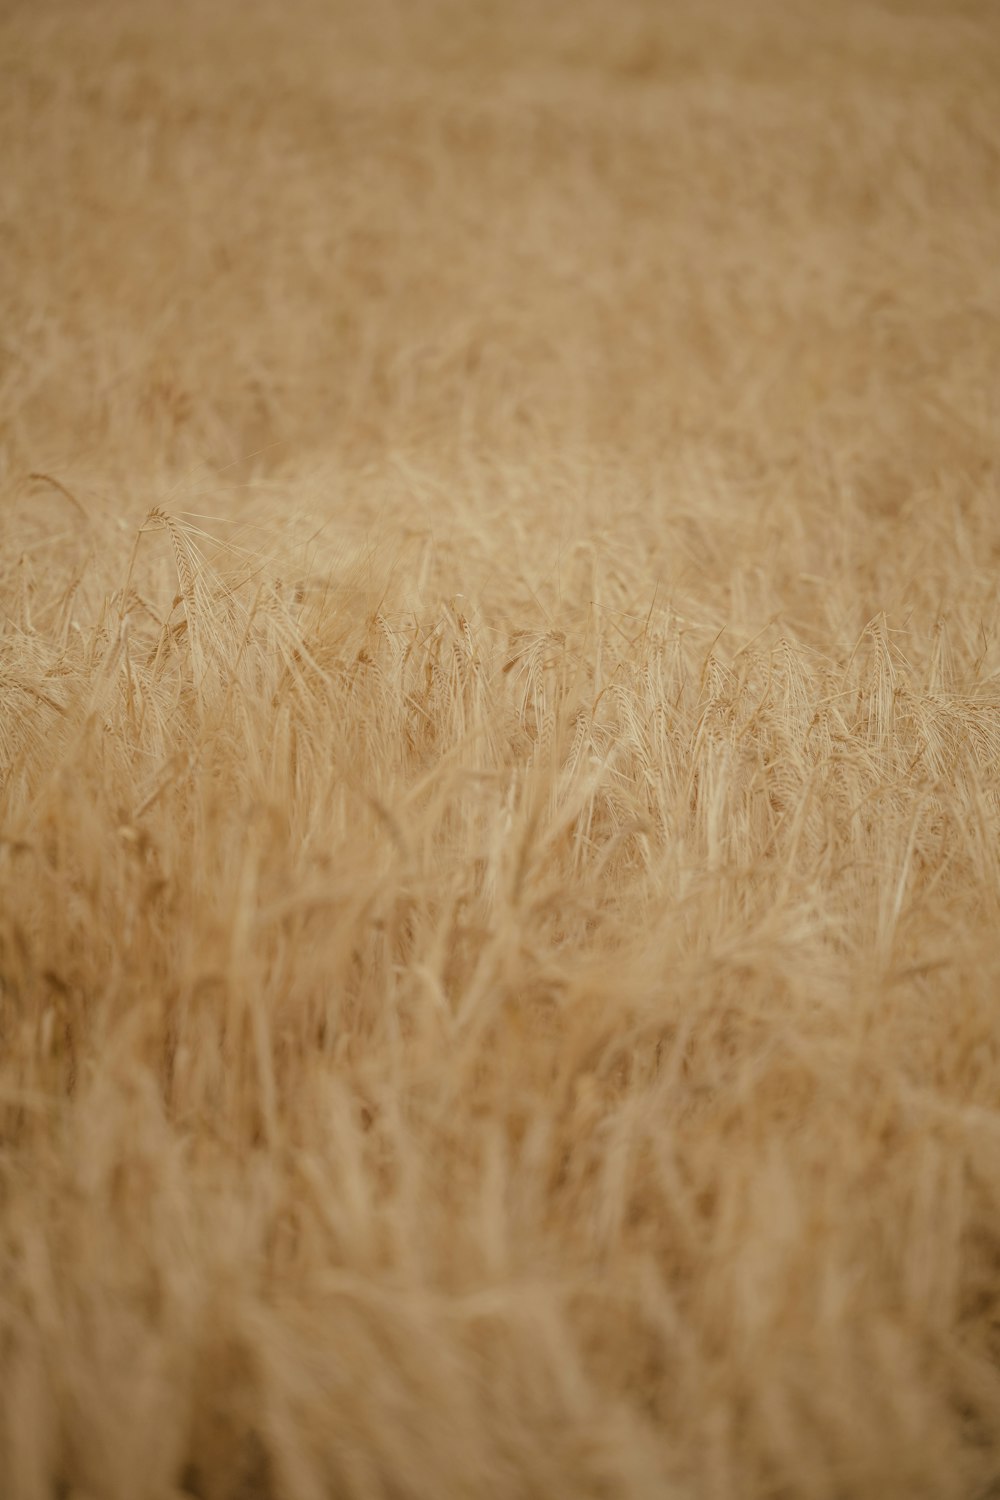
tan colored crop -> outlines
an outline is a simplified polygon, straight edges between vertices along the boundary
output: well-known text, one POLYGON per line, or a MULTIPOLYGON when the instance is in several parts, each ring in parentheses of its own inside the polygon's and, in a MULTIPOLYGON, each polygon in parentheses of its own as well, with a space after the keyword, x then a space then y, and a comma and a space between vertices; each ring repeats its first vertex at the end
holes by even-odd
POLYGON ((1000 19, 989 0, 528 2, 12 0, 0 19, 0 1496, 5 1500, 765 1500, 987 1500, 1000 1486, 1000 257, 1000 19))

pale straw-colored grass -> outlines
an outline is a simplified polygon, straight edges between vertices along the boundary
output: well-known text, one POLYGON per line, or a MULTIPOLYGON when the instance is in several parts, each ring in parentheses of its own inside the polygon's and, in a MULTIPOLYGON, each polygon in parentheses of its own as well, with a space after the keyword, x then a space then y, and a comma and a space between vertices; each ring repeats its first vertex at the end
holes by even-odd
POLYGON ((7 1500, 504 1500, 985 1499, 1000 1490, 1000 22, 990 0, 669 0, 521 0, 247 1, 11 0, 0 19, 0 606, 0 1494, 7 1500))

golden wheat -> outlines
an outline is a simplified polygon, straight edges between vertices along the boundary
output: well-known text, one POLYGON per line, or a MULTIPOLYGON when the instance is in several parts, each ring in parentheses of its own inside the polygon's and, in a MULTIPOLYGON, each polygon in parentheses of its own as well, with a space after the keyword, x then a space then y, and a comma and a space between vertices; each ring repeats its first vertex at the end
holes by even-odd
POLYGON ((0 494, 0 1491, 5 1500, 448 1500, 452 1497, 985 1500, 1000 1493, 1000 119, 1000 19, 990 0, 820 0, 408 3, 12 0, 0 20, 3 251, 0 494))

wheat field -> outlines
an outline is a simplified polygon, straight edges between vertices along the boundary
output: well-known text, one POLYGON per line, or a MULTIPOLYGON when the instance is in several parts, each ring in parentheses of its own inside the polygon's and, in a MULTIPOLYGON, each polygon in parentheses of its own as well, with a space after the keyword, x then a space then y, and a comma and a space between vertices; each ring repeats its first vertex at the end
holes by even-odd
POLYGON ((0 1489, 6 1500, 982 1500, 1000 1495, 1000 17, 994 0, 209 0, 6 0, 0 20, 0 1489))

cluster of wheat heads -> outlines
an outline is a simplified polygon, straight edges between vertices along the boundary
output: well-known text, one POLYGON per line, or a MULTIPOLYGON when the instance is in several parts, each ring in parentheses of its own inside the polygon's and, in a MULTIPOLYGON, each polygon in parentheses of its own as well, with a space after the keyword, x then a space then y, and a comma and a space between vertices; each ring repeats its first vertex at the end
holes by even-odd
POLYGON ((14 0, 0 11, 0 1387, 0 1497, 24 1500, 987 1500, 1000 1480, 1000 445, 1000 279, 995 90, 1000 39, 993 0, 578 0, 180 1, 14 0))
POLYGON ((576 532, 545 578, 522 566, 517 523, 472 500, 443 541, 416 526, 391 555, 360 536, 280 544, 267 494, 228 527, 156 507, 133 525, 34 483, 53 566, 4 550, 2 995, 4 1493, 35 1500, 63 1472, 90 1495, 245 1494, 967 1494, 997 1463, 998 1052, 998 756, 995 646, 982 644, 990 574, 970 572, 966 603, 922 629, 876 616, 855 635, 816 646, 782 626, 727 643, 723 602, 749 538, 717 525, 715 583, 699 597, 643 598, 649 549, 690 550, 707 503, 695 495, 656 536, 644 503, 576 532))

